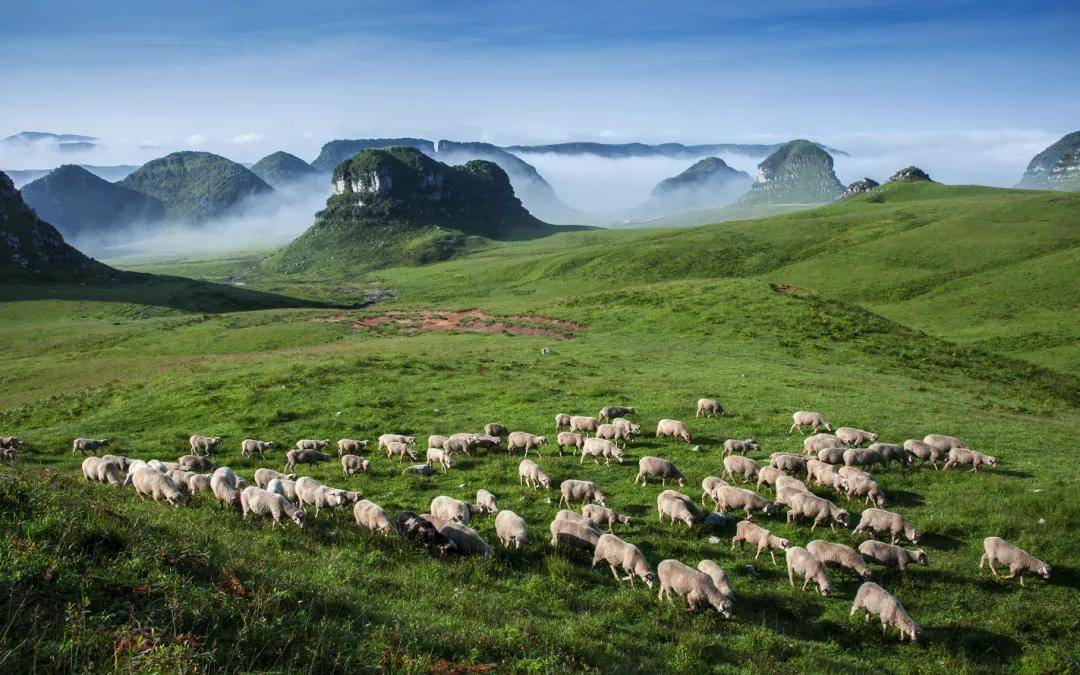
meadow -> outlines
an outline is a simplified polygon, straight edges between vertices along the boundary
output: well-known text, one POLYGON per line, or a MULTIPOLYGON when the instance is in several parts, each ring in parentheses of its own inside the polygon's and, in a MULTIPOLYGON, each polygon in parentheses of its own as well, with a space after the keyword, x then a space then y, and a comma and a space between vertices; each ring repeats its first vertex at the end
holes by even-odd
MULTIPOLYGON (((268 273, 255 256, 138 265, 137 270, 219 282, 242 276, 247 288, 179 303, 167 287, 0 287, 0 434, 17 433, 31 448, 14 467, 0 467, 0 627, 0 670, 479 671, 966 671, 1063 672, 1078 668, 1080 474, 1073 463, 1080 420, 1080 316, 1076 312, 1080 195, 929 185, 896 185, 869 197, 799 213, 684 230, 588 231, 489 246, 460 258, 431 266, 376 269, 352 275, 268 273), (362 533, 347 512, 321 516, 302 531, 237 516, 201 497, 179 510, 137 500, 131 490, 83 483, 68 445, 74 436, 111 438, 113 453, 174 460, 192 433, 222 435, 227 448, 214 459, 248 478, 257 466, 283 467, 280 450, 261 461, 239 456, 241 439, 372 438, 389 431, 416 435, 478 430, 489 421, 553 437, 555 413, 591 414, 616 402, 636 406, 645 435, 629 447, 625 464, 595 465, 547 449, 539 463, 554 479, 593 479, 633 524, 616 530, 652 561, 714 559, 728 572, 738 596, 734 618, 658 604, 655 590, 620 584, 582 552, 550 550, 548 529, 559 495, 518 485, 516 457, 482 451, 429 478, 401 475, 402 465, 374 453, 369 473, 345 478, 335 461, 300 472, 363 494, 389 511, 422 510, 439 493, 470 501, 480 487, 528 520, 531 542, 524 551, 498 550, 494 560, 436 559, 398 539, 362 533), (764 464, 772 451, 801 451, 802 435, 788 433, 793 410, 820 410, 836 424, 870 429, 891 443, 935 433, 955 434, 1001 463, 977 474, 921 468, 875 473, 891 504, 922 530, 931 565, 874 575, 927 631, 914 645, 848 614, 858 581, 831 573, 838 592, 828 598, 788 586, 785 568, 729 548, 734 524, 715 529, 657 523, 655 505, 660 485, 634 486, 638 457, 655 454, 673 460, 689 479, 683 491, 698 500, 702 477, 720 474, 724 439, 755 438, 764 464), (555 317, 585 326, 572 339, 501 333, 405 331, 388 320, 366 329, 320 317, 376 317, 389 310, 475 310, 494 316, 555 317), (1002 581, 977 568, 984 536, 1000 535, 1054 565, 1052 580, 1002 581), (691 445, 651 437, 658 418, 684 419, 695 437, 691 445), (727 412, 721 419, 694 419, 694 404, 702 396, 718 398, 727 412)), ((770 517, 761 523, 798 546, 818 537, 857 546, 862 538, 770 517)), ((493 517, 476 517, 470 524, 495 544, 493 517)), ((839 498, 855 519, 865 505, 839 498)))

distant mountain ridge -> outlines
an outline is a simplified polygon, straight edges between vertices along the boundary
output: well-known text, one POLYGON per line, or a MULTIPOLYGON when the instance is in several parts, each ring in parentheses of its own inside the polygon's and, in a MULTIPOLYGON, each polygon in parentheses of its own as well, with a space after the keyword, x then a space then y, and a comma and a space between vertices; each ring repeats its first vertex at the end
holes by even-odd
POLYGON ((273 187, 279 187, 317 176, 319 172, 309 164, 295 155, 282 151, 277 151, 264 157, 250 167, 251 171, 273 187))
MULTIPOLYGON (((727 153, 755 156, 767 156, 782 147, 785 143, 765 144, 749 144, 727 143, 686 145, 681 143, 648 144, 636 143, 615 144, 596 142, 567 142, 544 145, 522 145, 504 146, 507 151, 526 153, 550 153, 568 155, 593 155, 615 159, 637 157, 662 157, 684 159, 697 159, 727 153)), ((835 155, 848 156, 846 152, 815 143, 824 150, 835 155)))
POLYGON ((411 147, 432 155, 435 151, 435 144, 425 139, 402 137, 404 138, 343 139, 329 141, 323 145, 318 156, 311 162, 311 166, 323 173, 331 173, 344 161, 353 157, 364 150, 371 149, 381 149, 393 147, 411 147))
POLYGON ((721 159, 714 157, 708 157, 695 163, 678 175, 660 181, 653 189, 649 200, 638 210, 646 214, 674 213, 681 211, 718 208, 734 201, 746 192, 754 181, 748 174, 732 168, 721 159))
POLYGON ((24 200, 42 218, 54 226, 68 239, 81 236, 113 233, 131 225, 156 223, 164 217, 164 205, 156 198, 114 183, 108 182, 78 166, 64 165, 23 187, 21 193, 24 200))
MULTIPOLYGON (((116 182, 122 180, 140 167, 136 165, 97 165, 79 164, 76 165, 109 182, 116 182)), ((24 170, 3 170, 18 188, 46 175, 55 169, 28 169, 24 170)))

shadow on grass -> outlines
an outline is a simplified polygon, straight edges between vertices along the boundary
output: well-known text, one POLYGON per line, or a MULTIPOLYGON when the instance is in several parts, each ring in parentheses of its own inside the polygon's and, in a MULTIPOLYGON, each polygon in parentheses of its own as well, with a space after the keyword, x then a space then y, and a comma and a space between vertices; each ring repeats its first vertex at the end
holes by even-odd
POLYGON ((960 540, 946 535, 931 533, 923 533, 919 539, 918 547, 942 550, 955 550, 964 546, 964 542, 960 540))
POLYGON ((958 626, 954 627, 925 627, 925 641, 946 645, 950 652, 961 652, 974 661, 986 664, 1012 661, 1020 655, 1022 650, 1020 643, 1008 636, 975 627, 958 626))
POLYGON ((896 490, 895 489, 887 491, 887 497, 891 505, 906 506, 922 506, 924 503, 924 499, 921 494, 903 490, 896 490))

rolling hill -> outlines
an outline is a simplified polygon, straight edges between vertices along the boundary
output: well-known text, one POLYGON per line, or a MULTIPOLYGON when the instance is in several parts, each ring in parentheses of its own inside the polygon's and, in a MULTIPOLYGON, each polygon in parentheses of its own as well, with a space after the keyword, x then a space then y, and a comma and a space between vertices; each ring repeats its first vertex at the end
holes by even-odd
POLYGON ((645 214, 666 214, 694 210, 718 208, 734 201, 744 194, 753 182, 749 175, 728 166, 722 159, 712 157, 700 160, 679 174, 663 180, 653 189, 649 200, 637 210, 645 214))
POLYGON ((293 184, 299 181, 311 180, 318 176, 319 172, 302 159, 284 151, 277 151, 262 158, 251 167, 251 171, 261 178, 269 185, 276 188, 293 184))

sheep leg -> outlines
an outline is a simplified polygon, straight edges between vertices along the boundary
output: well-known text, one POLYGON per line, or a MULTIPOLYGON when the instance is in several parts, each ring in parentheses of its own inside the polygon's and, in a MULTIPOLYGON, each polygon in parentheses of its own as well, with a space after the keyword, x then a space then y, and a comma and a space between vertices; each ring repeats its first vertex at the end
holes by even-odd
POLYGON ((775 557, 775 551, 770 549, 770 555, 772 559, 774 566, 778 566, 778 564, 775 557))

